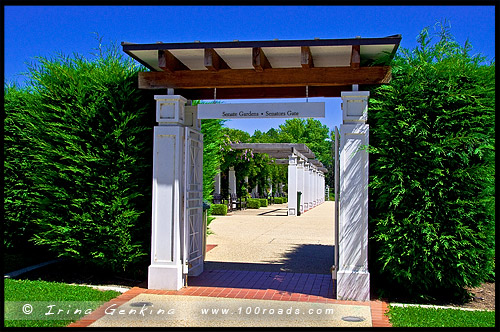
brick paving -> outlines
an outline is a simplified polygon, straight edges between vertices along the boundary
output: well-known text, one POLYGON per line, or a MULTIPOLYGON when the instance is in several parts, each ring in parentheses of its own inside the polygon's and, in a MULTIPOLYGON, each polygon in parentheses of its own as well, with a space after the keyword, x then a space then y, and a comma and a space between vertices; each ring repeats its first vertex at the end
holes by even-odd
MULTIPOLYGON (((316 273, 303 273, 304 270, 310 270, 309 266, 301 270, 295 267, 295 271, 283 271, 283 267, 278 271, 256 271, 263 265, 246 265, 252 267, 248 270, 239 270, 227 268, 221 268, 206 270, 198 277, 188 277, 188 286, 177 291, 169 290, 157 290, 147 289, 147 282, 142 283, 123 294, 105 304, 91 314, 68 326, 73 327, 86 327, 105 315, 103 309, 112 304, 122 305, 140 294, 199 296, 218 298, 247 299, 277 301, 290 301, 365 306, 370 306, 372 327, 391 327, 389 320, 385 314, 388 310, 388 302, 378 300, 366 302, 335 300, 334 284, 330 274, 316 273)), ((316 241, 318 234, 318 226, 313 226, 312 221, 322 219, 318 213, 322 209, 314 209, 307 213, 310 219, 288 219, 285 226, 288 230, 293 230, 294 223, 300 222, 296 229, 300 230, 302 239, 309 237, 316 241)), ((219 236, 212 236, 219 244, 207 244, 207 252, 217 247, 220 257, 211 253, 206 258, 212 257, 212 261, 224 260, 224 255, 220 255, 220 248, 230 246, 232 251, 245 242, 243 238, 233 239, 232 235, 224 239, 222 230, 218 230, 219 236)), ((269 225, 273 222, 273 226, 285 219, 266 219, 268 230, 262 232, 261 236, 244 245, 255 245, 262 248, 284 232, 280 229, 271 229, 269 225)), ((241 227, 250 227, 250 225, 235 224, 235 220, 230 220, 236 230, 244 234, 241 227)), ((328 238, 332 234, 325 234, 325 227, 319 233, 328 238)), ((267 225, 262 223, 253 229, 262 229, 267 225)), ((231 264, 220 263, 214 266, 231 266, 231 264)), ((254 248, 250 249, 244 252, 255 252, 254 248)), ((301 259, 301 264, 311 263, 301 259)), ((249 220, 263 220, 254 217, 249 220)), ((238 220, 243 220, 245 216, 240 216, 238 220)), ((230 224, 223 227, 227 230, 230 224)), ((240 258, 241 253, 235 255, 240 258)), ((271 267, 267 263, 266 268, 271 267)), ((330 227, 327 222, 326 227, 330 227)), ((236 214, 232 218, 236 218, 236 214)))
POLYGON ((112 304, 121 305, 129 301, 140 294, 199 296, 226 298, 234 298, 279 301, 292 301, 318 303, 330 303, 337 304, 370 306, 373 327, 392 327, 386 314, 388 307, 387 302, 378 300, 366 302, 336 300, 333 294, 333 283, 330 275, 278 272, 220 270, 204 271, 199 277, 192 277, 188 278, 189 285, 177 291, 171 290, 159 290, 147 289, 147 283, 143 283, 101 306, 100 308, 75 323, 71 323, 68 327, 86 327, 105 315, 104 309, 112 304))

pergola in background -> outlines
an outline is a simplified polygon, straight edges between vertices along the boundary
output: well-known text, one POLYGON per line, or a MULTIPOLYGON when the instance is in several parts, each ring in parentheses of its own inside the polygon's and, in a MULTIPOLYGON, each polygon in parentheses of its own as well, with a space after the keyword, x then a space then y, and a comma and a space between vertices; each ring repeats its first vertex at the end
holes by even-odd
POLYGON ((264 153, 275 159, 275 164, 288 164, 288 215, 293 215, 297 216, 300 208, 300 213, 306 212, 324 202, 325 189, 325 174, 327 170, 319 160, 315 159, 315 154, 308 148, 306 144, 298 143, 232 143, 231 148, 237 150, 242 150, 249 149, 256 153, 264 153), (299 206, 298 203, 298 191, 302 194, 299 206))
MULTIPOLYGON (((200 122, 196 106, 187 107, 191 100, 285 98, 341 97, 343 118, 340 136, 340 167, 336 158, 336 210, 335 262, 332 271, 332 278, 336 280, 337 299, 367 301, 370 297, 370 275, 368 269, 368 153, 361 147, 368 144, 369 127, 366 123, 369 92, 360 90, 367 89, 372 85, 385 84, 391 80, 391 69, 389 65, 399 46, 401 35, 376 38, 251 41, 174 43, 134 44, 122 42, 123 51, 151 70, 139 73, 138 86, 142 89, 155 89, 161 91, 155 98, 158 125, 154 131, 152 236, 151 259, 148 276, 148 287, 156 289, 181 289, 188 275, 198 275, 203 272, 202 167, 203 137, 200 132, 200 122)), ((302 164, 296 152, 289 159, 289 176, 293 177, 302 164)), ((291 153, 290 148, 284 148, 283 153, 291 153)))

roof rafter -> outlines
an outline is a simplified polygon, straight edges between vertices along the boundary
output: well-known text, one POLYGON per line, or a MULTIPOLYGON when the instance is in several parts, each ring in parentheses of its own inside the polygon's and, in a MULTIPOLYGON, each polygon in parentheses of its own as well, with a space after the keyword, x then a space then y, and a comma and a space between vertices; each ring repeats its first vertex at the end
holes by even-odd
POLYGON ((255 47, 253 48, 252 49, 252 64, 255 69, 255 71, 260 72, 264 71, 264 69, 272 68, 272 67, 267 57, 261 47, 255 47))
POLYGON ((352 69, 359 69, 360 67, 360 45, 353 45, 352 47, 351 56, 350 65, 352 69))
POLYGON ((206 68, 212 71, 217 71, 221 69, 230 69, 229 65, 227 64, 213 48, 207 48, 205 49, 204 50, 204 64, 206 68))
POLYGON ((301 66, 306 69, 313 68, 314 66, 312 54, 309 46, 302 46, 301 49, 301 66))
POLYGON ((173 73, 174 72, 180 70, 188 70, 190 69, 186 66, 172 54, 172 53, 167 50, 159 50, 158 53, 158 65, 162 70, 173 73))

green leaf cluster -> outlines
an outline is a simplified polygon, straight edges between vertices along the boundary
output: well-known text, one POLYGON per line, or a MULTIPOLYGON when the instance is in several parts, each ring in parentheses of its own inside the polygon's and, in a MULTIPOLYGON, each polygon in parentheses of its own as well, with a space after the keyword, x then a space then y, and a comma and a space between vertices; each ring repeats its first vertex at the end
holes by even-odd
POLYGON ((463 288, 476 286, 492 275, 494 267, 494 178, 495 65, 478 55, 471 55, 472 48, 468 42, 463 47, 456 43, 445 25, 441 25, 437 42, 433 43, 428 29, 424 29, 418 37, 419 46, 413 50, 402 49, 393 62, 393 76, 391 84, 372 89, 369 110, 370 138, 370 270, 380 279, 378 287, 385 290, 387 294, 408 294, 415 297, 436 298, 443 294, 463 296, 463 288))

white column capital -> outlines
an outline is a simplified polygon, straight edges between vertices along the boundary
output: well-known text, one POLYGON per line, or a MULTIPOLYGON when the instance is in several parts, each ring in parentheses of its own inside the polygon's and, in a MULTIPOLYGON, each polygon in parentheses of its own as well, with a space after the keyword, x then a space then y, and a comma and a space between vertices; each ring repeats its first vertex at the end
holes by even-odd
POLYGON ((156 101, 156 120, 159 125, 184 125, 185 117, 185 106, 187 99, 179 95, 155 95, 154 98, 156 101))
POLYGON ((341 106, 343 113, 343 124, 352 123, 366 123, 367 119, 368 105, 369 91, 342 91, 341 94, 342 102, 341 106))

